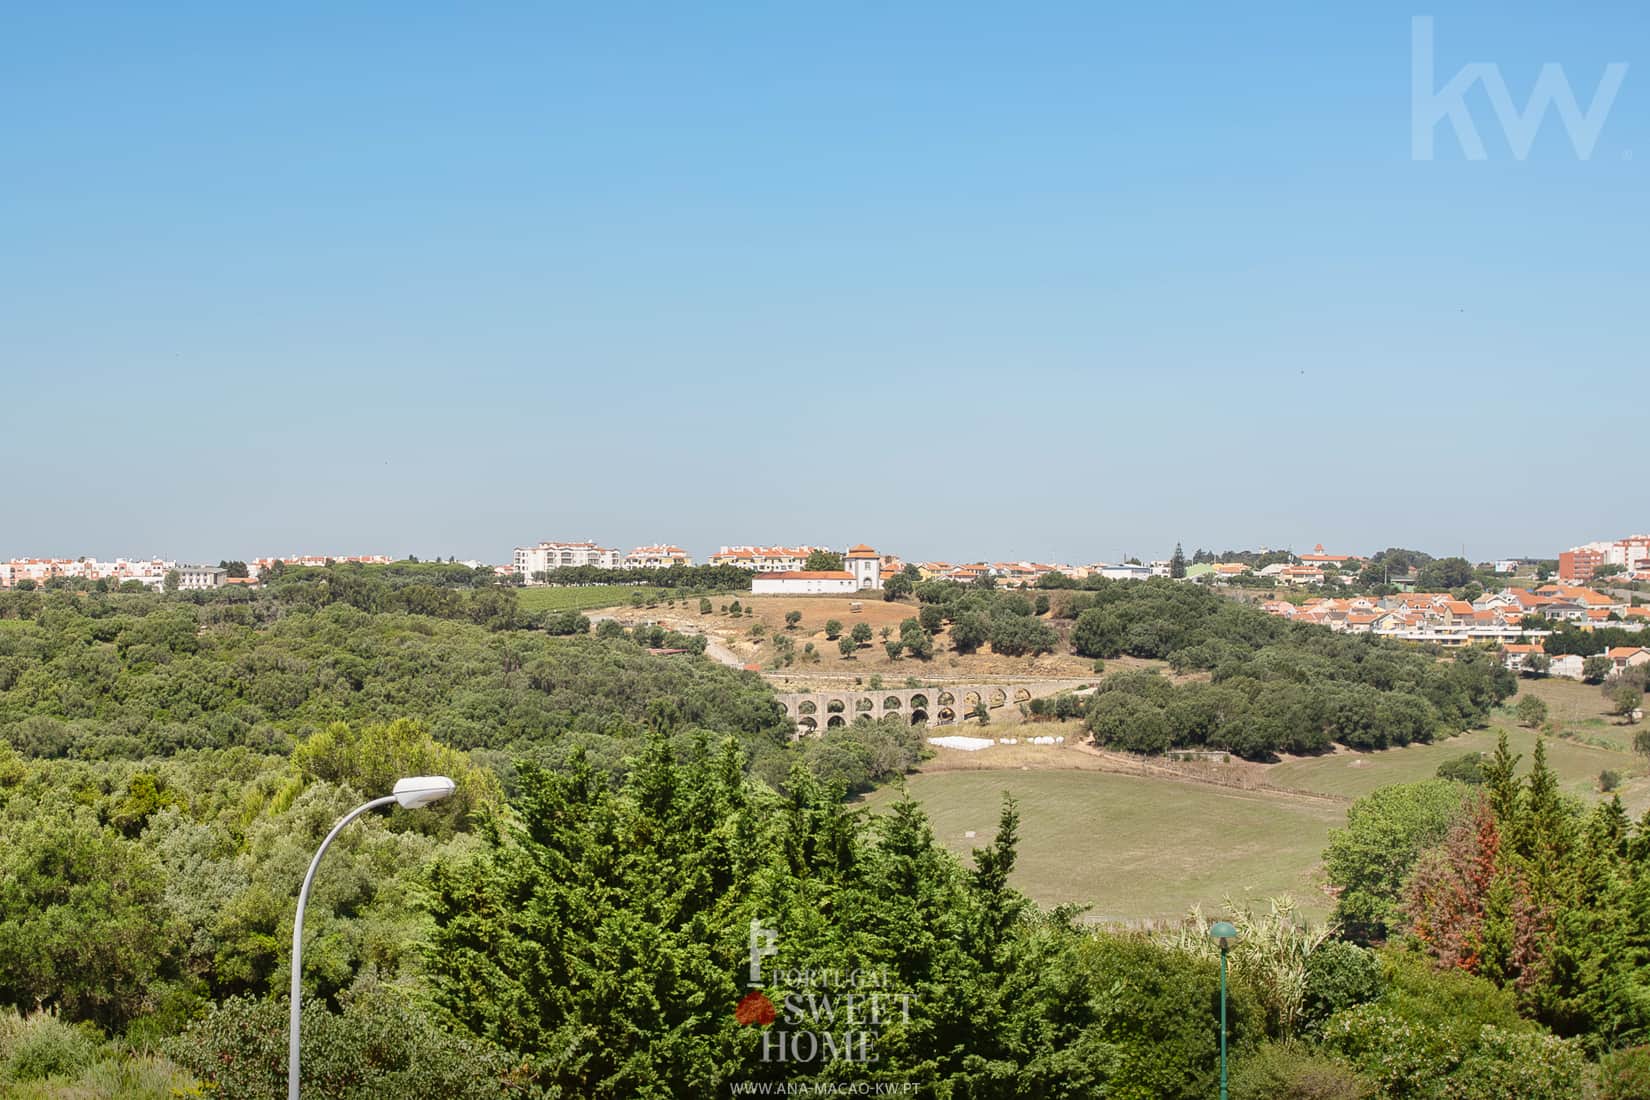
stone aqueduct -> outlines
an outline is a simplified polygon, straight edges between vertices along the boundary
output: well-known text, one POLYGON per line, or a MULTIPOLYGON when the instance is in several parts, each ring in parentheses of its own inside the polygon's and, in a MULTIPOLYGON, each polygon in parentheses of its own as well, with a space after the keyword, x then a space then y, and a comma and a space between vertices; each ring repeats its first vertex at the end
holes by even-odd
POLYGON ((794 723, 799 736, 812 734, 824 729, 845 725, 862 717, 873 719, 896 716, 904 717, 911 725, 938 726, 958 724, 982 702, 988 710, 1030 700, 1033 693, 1025 686, 997 684, 946 684, 931 687, 871 689, 859 688, 801 693, 780 693, 777 697, 794 723))

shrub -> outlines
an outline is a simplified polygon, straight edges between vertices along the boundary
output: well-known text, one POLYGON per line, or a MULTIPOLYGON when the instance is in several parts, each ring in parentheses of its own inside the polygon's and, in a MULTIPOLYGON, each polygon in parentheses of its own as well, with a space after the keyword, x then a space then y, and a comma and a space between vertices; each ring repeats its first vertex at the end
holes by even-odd
POLYGON ((1620 786, 1621 778, 1619 773, 1610 769, 1604 769, 1599 773, 1598 782, 1600 791, 1606 793, 1614 791, 1620 786))
POLYGON ((1380 961, 1376 954, 1348 941, 1332 940, 1323 944, 1308 957, 1306 965, 1306 988, 1304 1002, 1304 1016, 1308 1026, 1320 1025, 1336 1012, 1377 999, 1381 991, 1380 961))
MULTIPOLYGON (((1079 947, 1076 966, 1095 991, 1093 1037, 1112 1046, 1115 1060, 1103 1095, 1134 1098, 1188 1098, 1216 1096, 1219 1042, 1219 963, 1156 943, 1141 935, 1098 933, 1079 947)), ((1234 974, 1230 985, 1228 1013, 1229 1046, 1241 1052, 1256 1037, 1263 1015, 1249 984, 1234 974)))
POLYGON ((26 1017, 20 1016, 15 1009, 0 1017, 0 1081, 19 1082, 44 1080, 49 1077, 75 1075, 94 1060, 99 1044, 83 1029, 62 1021, 54 1010, 37 1011, 26 1017))
POLYGON ((1375 1085, 1342 1060, 1293 1043, 1268 1043, 1246 1056, 1235 1059, 1232 1065, 1230 1096, 1235 1100, 1368 1100, 1375 1095, 1375 1085))
POLYGON ((1598 1100, 1650 1100, 1650 1046, 1641 1045, 1609 1053, 1599 1059, 1598 1100))
POLYGON ((1435 773, 1437 778, 1451 780, 1472 785, 1481 785, 1485 780, 1483 772, 1483 755, 1478 752, 1471 752, 1450 759, 1439 765, 1435 773))
MULTIPOLYGON (((342 1014, 329 1011, 323 1002, 306 1003, 303 1019, 303 1093, 318 1100, 363 1100, 383 1096, 420 1096, 468 1100, 512 1095, 511 1060, 501 1052, 444 1030, 397 991, 381 986, 345 999, 342 1014)), ((172 1058, 199 1076, 215 1095, 246 1097, 280 1095, 285 1089, 287 1042, 287 1006, 282 999, 233 998, 215 1007, 168 1045, 172 1058)))

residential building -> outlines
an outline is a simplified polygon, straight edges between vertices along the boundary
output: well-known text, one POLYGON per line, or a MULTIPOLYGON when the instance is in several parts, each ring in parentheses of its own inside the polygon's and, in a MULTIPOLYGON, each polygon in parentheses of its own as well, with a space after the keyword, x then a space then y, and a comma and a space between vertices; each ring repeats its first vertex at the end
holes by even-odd
POLYGON ((1315 565, 1321 568, 1326 565, 1332 565, 1338 568, 1343 567, 1350 563, 1356 564, 1364 560, 1353 555, 1340 555, 1327 553, 1323 544, 1319 543, 1314 548, 1312 552, 1298 555, 1299 563, 1306 565, 1315 565))
POLYGON ((1606 655, 1612 663, 1612 671, 1618 673, 1650 663, 1650 647, 1613 647, 1607 650, 1606 655))
POLYGON ((1090 567, 1091 575, 1096 574, 1107 579, 1120 580, 1145 580, 1154 575, 1152 567, 1135 563, 1122 563, 1118 564, 1096 563, 1090 567))
POLYGON ((672 545, 654 545, 637 547, 624 557, 622 563, 625 568, 667 568, 678 565, 689 566, 693 565, 693 560, 682 548, 672 545))
POLYGON ((1274 575, 1279 584, 1297 585, 1320 584, 1325 579, 1321 566, 1303 564, 1301 565, 1282 565, 1274 575))
POLYGON ((290 555, 279 557, 259 557, 248 563, 248 573, 254 577, 260 576, 278 562, 285 566, 296 567, 322 568, 328 565, 338 563, 373 564, 388 564, 393 560, 387 555, 349 555, 341 556, 319 555, 290 555))
POLYGON ((1591 580, 1600 567, 1608 565, 1619 566, 1628 573, 1650 572, 1650 535, 1636 535, 1608 542, 1592 542, 1559 553, 1559 578, 1564 581, 1582 583, 1591 580))
POLYGON ((796 572, 803 571, 808 557, 818 548, 810 546, 787 547, 781 546, 724 546, 707 560, 710 565, 734 565, 762 573, 796 572))
POLYGON ((183 590, 201 590, 222 587, 227 576, 227 570, 216 566, 180 564, 175 567, 178 575, 178 589, 183 590))
POLYGON ((1503 646, 1501 651, 1504 666, 1511 671, 1518 672, 1523 670, 1527 661, 1531 658, 1537 656, 1546 656, 1543 643, 1533 643, 1527 644, 1511 643, 1503 646))
POLYGON ((1584 658, 1580 655, 1574 654, 1549 657, 1548 677, 1560 677, 1579 681, 1583 679, 1584 658))
POLYGON ((515 548, 513 562, 516 571, 529 583, 538 583, 538 574, 562 568, 587 566, 605 569, 619 568, 620 556, 616 549, 602 547, 592 541, 564 542, 546 540, 534 546, 515 548))

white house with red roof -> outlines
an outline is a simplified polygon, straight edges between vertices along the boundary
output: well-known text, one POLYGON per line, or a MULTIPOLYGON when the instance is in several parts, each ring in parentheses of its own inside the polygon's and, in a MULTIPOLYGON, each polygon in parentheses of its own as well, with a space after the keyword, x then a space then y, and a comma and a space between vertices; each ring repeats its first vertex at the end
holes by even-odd
POLYGON ((850 595, 865 591, 881 590, 883 583, 883 558, 876 550, 864 544, 857 544, 843 553, 843 570, 809 570, 798 568, 776 571, 769 570, 759 571, 752 581, 752 594, 831 595, 850 595))

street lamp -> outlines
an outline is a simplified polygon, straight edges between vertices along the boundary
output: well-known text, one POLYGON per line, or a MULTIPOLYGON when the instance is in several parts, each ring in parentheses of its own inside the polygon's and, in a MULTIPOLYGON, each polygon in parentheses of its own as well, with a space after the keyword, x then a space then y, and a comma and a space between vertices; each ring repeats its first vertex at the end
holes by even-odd
POLYGON ((1213 924, 1209 930, 1209 936, 1219 944, 1221 957, 1220 1002, 1220 1100, 1228 1100, 1227 1063, 1227 958, 1230 947, 1237 939, 1237 930, 1231 922, 1221 921, 1213 924))
POLYGON ((394 803, 408 809, 423 807, 451 795, 457 787, 453 780, 444 776, 421 776, 400 779, 395 783, 391 794, 371 800, 349 812, 338 821, 320 845, 308 868, 298 900, 293 936, 290 1000, 288 1100, 299 1100, 302 936, 305 907, 317 869, 330 844, 349 823, 367 811, 394 803))

